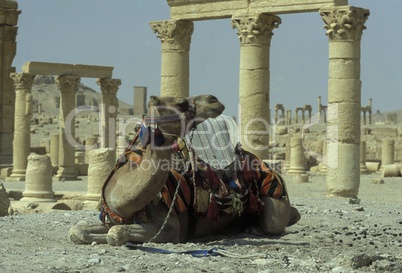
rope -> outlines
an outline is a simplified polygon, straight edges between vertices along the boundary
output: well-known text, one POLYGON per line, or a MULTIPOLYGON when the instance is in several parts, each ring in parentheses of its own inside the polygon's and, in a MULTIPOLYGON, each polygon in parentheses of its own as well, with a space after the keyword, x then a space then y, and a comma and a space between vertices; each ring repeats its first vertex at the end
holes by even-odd
POLYGON ((157 238, 165 227, 167 223, 168 219, 170 216, 173 210, 178 193, 180 188, 181 180, 180 178, 178 181, 178 182, 173 198, 167 214, 163 223, 159 230, 148 242, 151 242, 157 238))
POLYGON ((130 249, 135 250, 139 250, 153 253, 166 254, 188 254, 194 257, 198 258, 212 256, 219 256, 238 259, 261 258, 265 258, 268 256, 264 253, 246 254, 244 255, 231 252, 224 249, 215 247, 208 250, 200 250, 178 251, 174 251, 158 248, 148 247, 139 245, 129 242, 127 242, 125 246, 130 249))

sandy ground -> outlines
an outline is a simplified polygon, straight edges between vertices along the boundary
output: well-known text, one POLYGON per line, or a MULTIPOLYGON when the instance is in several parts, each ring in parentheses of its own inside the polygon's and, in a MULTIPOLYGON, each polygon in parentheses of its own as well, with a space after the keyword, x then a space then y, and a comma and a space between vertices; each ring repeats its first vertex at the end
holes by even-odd
MULTIPOLYGON (((42 204, 35 208, 25 208, 17 202, 11 202, 15 214, 0 218, 0 272, 142 272, 329 272, 402 272, 402 178, 384 178, 382 183, 377 183, 379 176, 375 174, 363 175, 358 200, 352 200, 341 198, 326 198, 325 176, 311 174, 309 183, 294 183, 291 177, 285 175, 292 204, 299 209, 302 217, 299 223, 286 229, 285 233, 278 237, 257 237, 247 233, 215 236, 184 244, 159 244, 149 243, 143 245, 174 251, 222 249, 227 251, 224 256, 193 257, 187 254, 162 254, 130 249, 124 246, 116 247, 105 245, 74 245, 66 239, 69 227, 82 220, 93 222, 98 221, 98 212, 94 210, 54 210, 46 213, 46 205, 42 204)), ((58 197, 82 197, 86 190, 86 178, 80 181, 66 182, 53 182, 53 189, 58 197)), ((24 190, 24 182, 2 182, 8 192, 18 193, 24 190)))

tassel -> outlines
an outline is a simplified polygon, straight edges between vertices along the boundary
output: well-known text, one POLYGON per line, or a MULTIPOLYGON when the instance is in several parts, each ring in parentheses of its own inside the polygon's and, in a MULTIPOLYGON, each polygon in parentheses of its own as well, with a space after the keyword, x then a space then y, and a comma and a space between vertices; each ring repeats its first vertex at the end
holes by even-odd
POLYGON ((261 205, 260 201, 256 196, 254 193, 250 192, 249 199, 249 206, 248 204, 247 212, 253 215, 259 214, 259 213, 261 210, 261 205))
POLYGON ((220 179, 219 179, 211 168, 207 165, 206 168, 206 173, 209 184, 214 191, 218 190, 219 188, 220 183, 220 179))
POLYGON ((139 145, 140 146, 145 148, 150 142, 151 138, 151 128, 149 125, 148 127, 142 126, 140 135, 141 137, 141 141, 139 145))
POLYGON ((165 143, 166 140, 161 130, 157 127, 156 127, 153 134, 154 143, 158 146, 160 147, 161 146, 165 143))
POLYGON ((212 194, 211 193, 210 202, 208 208, 207 215, 207 219, 215 221, 219 219, 219 212, 218 207, 215 198, 216 197, 212 194))

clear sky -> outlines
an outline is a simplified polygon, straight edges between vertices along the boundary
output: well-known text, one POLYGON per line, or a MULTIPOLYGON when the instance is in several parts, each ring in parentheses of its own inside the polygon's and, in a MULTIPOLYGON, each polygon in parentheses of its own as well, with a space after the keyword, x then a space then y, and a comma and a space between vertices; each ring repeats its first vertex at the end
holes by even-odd
MULTIPOLYGON (((130 104, 133 102, 133 86, 148 86, 148 95, 160 95, 160 74, 161 46, 160 41, 152 31, 148 22, 169 19, 169 8, 165 0, 62 0, 19 0, 19 8, 22 12, 19 18, 19 30, 17 38, 17 54, 13 63, 18 73, 26 61, 60 62, 65 63, 114 66, 113 78, 121 78, 122 84, 118 93, 118 98, 130 104)), ((323 28, 324 24, 318 12, 311 13, 280 15, 282 23, 274 32, 271 44, 271 84, 270 99, 271 109, 277 103, 283 103, 285 108, 293 110, 300 105, 312 104, 314 114, 317 109, 317 97, 321 95, 323 104, 327 104, 328 58, 328 41, 323 28)), ((366 23, 367 29, 363 32, 362 43, 361 77, 362 83, 362 106, 367 105, 369 98, 373 98, 373 108, 382 112, 402 109, 402 36, 400 32, 402 25, 402 0, 349 0, 350 5, 369 9, 371 13, 366 23)), ((237 116, 239 67, 239 43, 235 30, 231 26, 230 19, 195 22, 190 52, 190 95, 209 93, 216 95, 226 106, 225 114, 237 116)), ((82 79, 83 83, 99 91, 94 79, 82 79)))

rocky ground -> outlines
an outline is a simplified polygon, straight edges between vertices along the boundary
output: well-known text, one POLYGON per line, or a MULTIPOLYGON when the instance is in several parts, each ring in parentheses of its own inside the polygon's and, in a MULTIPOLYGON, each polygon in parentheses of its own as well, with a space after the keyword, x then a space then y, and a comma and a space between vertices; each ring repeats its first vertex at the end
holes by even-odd
MULTIPOLYGON (((106 245, 74 245, 66 239, 69 227, 82 220, 93 222, 98 221, 98 212, 94 210, 55 210, 48 212, 43 204, 22 208, 18 202, 12 201, 14 215, 0 217, 0 272, 109 272, 288 272, 402 272, 402 178, 385 178, 380 182, 378 175, 372 174, 363 176, 358 200, 325 198, 325 177, 320 175, 311 175, 309 183, 294 183, 291 177, 286 176, 292 204, 298 208, 302 216, 299 223, 291 227, 280 237, 258 237, 245 233, 234 235, 221 235, 183 244, 159 244, 149 243, 144 246, 179 252, 191 250, 207 250, 218 248, 224 256, 193 257, 187 254, 162 254, 130 249, 125 246, 117 247, 106 245)), ((81 181, 65 182, 54 182, 53 188, 57 196, 83 196, 86 189, 86 182, 84 177, 81 181)), ((2 182, 7 190, 15 194, 24 190, 24 182, 2 182)))

